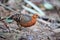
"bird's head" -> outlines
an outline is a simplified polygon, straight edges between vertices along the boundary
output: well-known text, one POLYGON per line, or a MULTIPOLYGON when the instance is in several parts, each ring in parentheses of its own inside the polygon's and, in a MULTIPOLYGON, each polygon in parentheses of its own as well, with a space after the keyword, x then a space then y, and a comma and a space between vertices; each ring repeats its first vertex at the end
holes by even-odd
POLYGON ((38 18, 38 14, 33 14, 32 18, 33 17, 34 18, 38 18))

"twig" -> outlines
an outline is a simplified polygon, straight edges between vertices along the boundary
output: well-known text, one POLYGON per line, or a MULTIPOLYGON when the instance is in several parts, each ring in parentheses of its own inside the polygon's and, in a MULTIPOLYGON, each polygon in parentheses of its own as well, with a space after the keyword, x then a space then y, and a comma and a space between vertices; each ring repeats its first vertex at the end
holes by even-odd
MULTIPOLYGON (((6 8, 18 14, 20 14, 20 13, 16 11, 11 8, 6 6, 0 2, 0 4, 1 6, 6 8)), ((20 11, 20 10, 19 9, 19 11, 20 11)))
MULTIPOLYGON (((57 31, 60 32, 60 29, 54 30, 50 27, 49 26, 50 24, 51 26, 51 23, 43 20, 41 19, 37 19, 38 22, 41 22, 48 25, 48 27, 49 27, 51 32, 56 33, 57 31)), ((54 24, 52 24, 52 25, 53 25, 54 24)), ((58 25, 58 24, 57 23, 57 25, 58 25)))
POLYGON ((1 36, 0 37, 0 38, 7 39, 5 37, 1 36))
POLYGON ((10 33, 10 30, 6 23, 4 22, 6 21, 1 20, 0 21, 4 23, 5 27, 9 30, 10 33))
POLYGON ((37 12, 41 14, 39 15, 45 16, 46 14, 38 7, 30 1, 29 0, 25 0, 23 1, 29 4, 29 5, 33 7, 36 11, 39 11, 37 12))
POLYGON ((50 25, 51 23, 43 20, 41 19, 37 19, 38 22, 40 22, 50 25))

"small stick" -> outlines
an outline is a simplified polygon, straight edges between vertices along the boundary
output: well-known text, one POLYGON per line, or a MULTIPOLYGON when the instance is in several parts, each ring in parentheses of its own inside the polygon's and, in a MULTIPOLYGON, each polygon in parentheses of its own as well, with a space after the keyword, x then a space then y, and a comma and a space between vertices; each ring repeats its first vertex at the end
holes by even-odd
POLYGON ((37 19, 38 22, 40 22, 50 25, 52 23, 48 22, 47 22, 41 19, 37 19))
POLYGON ((0 37, 0 38, 7 39, 5 37, 1 36, 0 37))
POLYGON ((6 21, 1 20, 0 21, 4 23, 5 27, 9 30, 10 33, 10 30, 6 23, 4 22, 6 21))

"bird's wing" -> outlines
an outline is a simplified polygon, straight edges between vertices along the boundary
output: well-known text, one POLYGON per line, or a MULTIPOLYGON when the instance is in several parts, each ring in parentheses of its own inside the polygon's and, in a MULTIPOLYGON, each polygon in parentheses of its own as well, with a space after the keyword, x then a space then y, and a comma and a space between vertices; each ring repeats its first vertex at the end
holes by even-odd
POLYGON ((32 20, 32 17, 27 15, 23 15, 21 18, 20 24, 21 23, 26 23, 32 20))

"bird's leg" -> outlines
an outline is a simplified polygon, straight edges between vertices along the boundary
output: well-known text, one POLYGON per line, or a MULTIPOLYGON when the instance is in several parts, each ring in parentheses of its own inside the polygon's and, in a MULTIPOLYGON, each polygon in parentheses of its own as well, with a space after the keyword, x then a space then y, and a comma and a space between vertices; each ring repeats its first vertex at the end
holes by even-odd
POLYGON ((17 25, 19 26, 18 30, 22 31, 20 30, 24 30, 28 29, 20 25, 17 25))
POLYGON ((19 28, 16 29, 22 31, 20 30, 24 30, 24 31, 28 29, 22 26, 18 23, 17 24, 19 28))
POLYGON ((19 30, 21 31, 22 29, 21 24, 20 26, 19 21, 17 24, 19 28, 16 29, 19 30))

